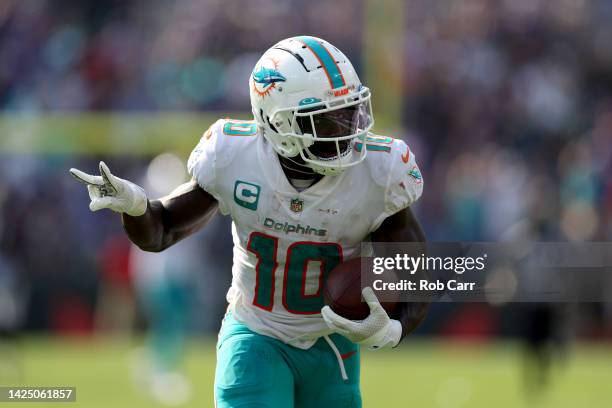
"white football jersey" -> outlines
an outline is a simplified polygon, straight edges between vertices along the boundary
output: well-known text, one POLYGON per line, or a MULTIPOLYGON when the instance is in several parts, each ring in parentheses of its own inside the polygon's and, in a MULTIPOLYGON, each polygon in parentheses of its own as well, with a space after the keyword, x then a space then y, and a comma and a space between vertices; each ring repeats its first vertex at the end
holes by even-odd
MULTIPOLYGON (((423 181, 413 154, 402 140, 373 135, 368 136, 368 153, 364 163, 348 168, 338 176, 326 176, 306 190, 299 192, 290 184, 283 171, 277 154, 261 134, 253 121, 218 120, 207 130, 189 158, 188 171, 202 188, 216 198, 221 212, 232 217, 232 230, 234 247, 232 284, 227 295, 230 310, 236 318, 257 333, 273 337, 300 348, 308 349, 320 336, 330 333, 320 314, 323 304, 323 285, 326 276, 336 265, 344 260, 368 254, 361 254, 361 244, 389 216, 412 204, 422 193, 423 181)), ((363 146, 356 142, 354 148, 359 151, 363 146)))

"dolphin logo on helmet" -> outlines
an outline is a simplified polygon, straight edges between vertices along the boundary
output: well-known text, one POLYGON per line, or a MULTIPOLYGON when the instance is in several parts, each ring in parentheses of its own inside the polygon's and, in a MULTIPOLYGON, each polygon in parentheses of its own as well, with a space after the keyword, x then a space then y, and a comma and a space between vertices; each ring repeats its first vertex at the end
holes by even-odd
POLYGON ((256 83, 261 84, 265 88, 277 82, 283 82, 287 79, 279 72, 277 70, 268 68, 261 66, 259 70, 253 73, 253 79, 256 83))
POLYGON ((256 94, 262 98, 270 94, 271 91, 275 88, 277 83, 286 81, 286 77, 278 71, 278 63, 275 59, 269 58, 265 58, 258 63, 254 69, 252 74, 253 90, 256 94))

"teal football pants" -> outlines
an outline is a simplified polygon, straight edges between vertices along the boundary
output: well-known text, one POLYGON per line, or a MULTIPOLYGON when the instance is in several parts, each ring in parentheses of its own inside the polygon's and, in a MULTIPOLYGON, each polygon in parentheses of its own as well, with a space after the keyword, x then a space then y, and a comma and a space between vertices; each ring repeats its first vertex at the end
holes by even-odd
POLYGON ((255 333, 228 314, 224 319, 217 346, 217 364, 215 378, 215 396, 216 408, 361 408, 361 399, 359 387, 359 347, 340 335, 333 334, 329 336, 341 354, 348 378, 345 382, 342 378, 340 368, 336 355, 325 339, 321 338, 308 350, 299 349, 288 345, 279 340, 255 333))

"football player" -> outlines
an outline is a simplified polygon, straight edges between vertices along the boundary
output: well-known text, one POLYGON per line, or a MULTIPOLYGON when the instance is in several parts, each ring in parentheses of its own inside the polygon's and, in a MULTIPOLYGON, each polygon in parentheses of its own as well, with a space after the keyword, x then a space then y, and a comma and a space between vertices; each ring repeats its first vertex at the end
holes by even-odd
POLYGON ((397 321, 389 317, 370 288, 364 289, 363 295, 372 313, 363 321, 349 321, 323 305, 322 286, 327 274, 343 260, 368 255, 361 250, 362 241, 424 242, 424 235, 409 206, 421 196, 423 181, 413 153, 402 140, 372 134, 373 119, 369 89, 362 85, 349 59, 329 42, 314 37, 302 36, 281 41, 265 52, 255 66, 249 82, 253 121, 220 119, 206 131, 188 159, 188 170, 193 179, 162 199, 149 200, 141 187, 112 175, 106 164, 100 162, 99 177, 71 169, 73 175, 88 186, 92 212, 105 208, 121 213, 126 233, 135 244, 145 251, 162 251, 205 225, 217 210, 232 217, 234 255, 232 284, 227 294, 229 305, 218 337, 215 400, 217 407, 360 407, 359 372, 359 345, 374 349, 396 346, 424 317, 428 303, 404 303, 397 321))

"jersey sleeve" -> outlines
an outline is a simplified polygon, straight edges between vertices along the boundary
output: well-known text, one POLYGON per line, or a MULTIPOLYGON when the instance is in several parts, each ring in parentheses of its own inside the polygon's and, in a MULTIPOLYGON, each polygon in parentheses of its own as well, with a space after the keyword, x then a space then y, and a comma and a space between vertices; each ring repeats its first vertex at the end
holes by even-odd
POLYGON ((386 218, 408 207, 420 198, 423 190, 423 178, 413 153, 405 142, 400 139, 394 139, 390 153, 391 157, 386 160, 385 173, 382 178, 387 180, 384 184, 384 210, 374 222, 372 231, 376 230, 386 218))
POLYGON ((188 160, 187 166, 188 172, 192 178, 197 182, 200 187, 210 194, 217 200, 220 212, 226 216, 229 212, 228 207, 218 189, 217 182, 217 175, 219 167, 219 161, 221 145, 223 141, 221 133, 223 120, 218 120, 205 131, 199 142, 191 153, 188 160))

